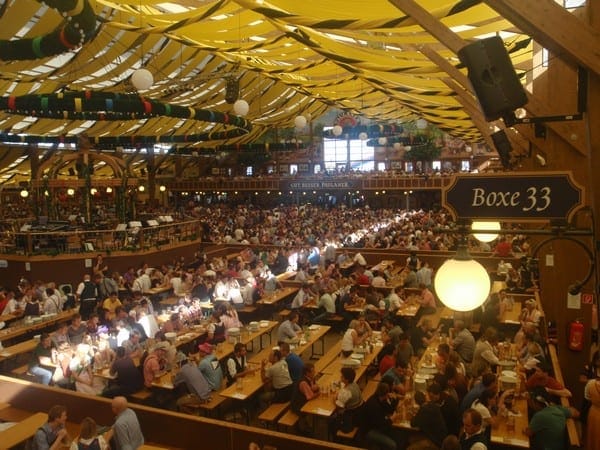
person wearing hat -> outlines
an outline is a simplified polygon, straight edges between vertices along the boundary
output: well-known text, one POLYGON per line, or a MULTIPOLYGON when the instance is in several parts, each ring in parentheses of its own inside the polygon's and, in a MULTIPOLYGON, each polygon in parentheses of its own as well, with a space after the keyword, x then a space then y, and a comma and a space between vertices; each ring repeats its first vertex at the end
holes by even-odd
POLYGON ((208 383, 211 390, 216 391, 221 390, 223 378, 223 373, 220 362, 213 352, 214 347, 208 342, 198 345, 199 355, 201 359, 198 365, 198 368, 208 383))
POLYGON ((170 345, 166 342, 158 342, 152 349, 151 353, 146 358, 143 365, 144 385, 148 388, 150 388, 155 379, 159 378, 165 373, 166 361, 166 355, 170 345))

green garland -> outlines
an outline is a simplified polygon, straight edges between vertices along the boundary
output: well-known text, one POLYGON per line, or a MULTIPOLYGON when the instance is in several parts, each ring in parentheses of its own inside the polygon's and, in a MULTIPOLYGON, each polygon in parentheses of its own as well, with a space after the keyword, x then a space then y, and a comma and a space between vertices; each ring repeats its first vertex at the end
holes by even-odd
MULTIPOLYGON (((121 145, 152 145, 156 143, 186 143, 224 139, 241 136, 250 132, 253 127, 249 121, 241 117, 216 111, 164 103, 142 97, 136 94, 125 94, 86 91, 51 94, 0 97, 0 109, 8 113, 34 117, 64 120, 81 120, 112 121, 135 120, 163 116, 203 121, 213 123, 219 123, 236 127, 225 131, 186 135, 148 136, 129 135, 96 137, 89 137, 93 143, 107 147, 121 145)), ((77 143, 78 136, 48 136, 18 135, 7 133, 0 133, 0 141, 10 143, 27 143, 31 144, 46 143, 56 144, 65 143, 77 143)))
POLYGON ((29 38, 10 40, 0 40, 0 60, 6 61, 17 60, 31 60, 44 58, 64 53, 81 46, 92 38, 96 29, 96 16, 88 0, 43 0, 46 5, 59 11, 67 19, 61 25, 46 35, 29 38))

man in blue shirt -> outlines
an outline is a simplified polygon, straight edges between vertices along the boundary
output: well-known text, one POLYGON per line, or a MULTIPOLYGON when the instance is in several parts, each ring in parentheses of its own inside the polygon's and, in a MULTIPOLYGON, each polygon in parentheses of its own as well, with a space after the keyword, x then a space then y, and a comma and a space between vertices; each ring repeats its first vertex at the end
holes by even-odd
POLYGON ((67 411, 65 406, 60 405, 56 405, 51 407, 48 413, 48 421, 41 427, 37 429, 33 437, 32 448, 36 450, 52 450, 62 448, 69 437, 65 427, 67 419, 67 411))
POLYGON ((304 367, 304 363, 302 359, 298 355, 291 351, 289 343, 285 342, 281 342, 277 345, 279 345, 281 353, 283 357, 286 361, 288 366, 288 370, 291 378, 294 383, 301 379, 303 372, 304 367))
POLYGON ((201 358, 198 368, 208 383, 212 391, 218 391, 222 388, 223 374, 222 369, 218 359, 213 353, 213 346, 208 343, 199 344, 199 354, 201 358))

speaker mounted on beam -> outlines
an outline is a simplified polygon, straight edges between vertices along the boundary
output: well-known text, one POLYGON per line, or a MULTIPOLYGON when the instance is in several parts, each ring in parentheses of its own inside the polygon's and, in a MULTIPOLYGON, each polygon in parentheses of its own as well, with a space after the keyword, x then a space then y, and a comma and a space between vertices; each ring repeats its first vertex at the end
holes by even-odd
POLYGON ((228 77, 226 80, 225 95, 225 99, 228 104, 233 104, 238 99, 239 95, 239 80, 234 77, 228 77))
POLYGON ((467 45, 458 51, 459 60, 468 68, 468 76, 481 106, 487 121, 492 121, 500 118, 527 104, 527 95, 513 66, 507 51, 501 38, 497 36, 478 40, 467 45))

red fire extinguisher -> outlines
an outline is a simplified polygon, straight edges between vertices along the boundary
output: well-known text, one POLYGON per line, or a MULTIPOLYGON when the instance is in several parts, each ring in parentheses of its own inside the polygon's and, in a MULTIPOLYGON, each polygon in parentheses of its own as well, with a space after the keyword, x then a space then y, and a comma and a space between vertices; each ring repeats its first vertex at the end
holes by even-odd
POLYGON ((576 351, 582 351, 584 347, 584 324, 578 319, 569 324, 568 343, 569 349, 576 351))

